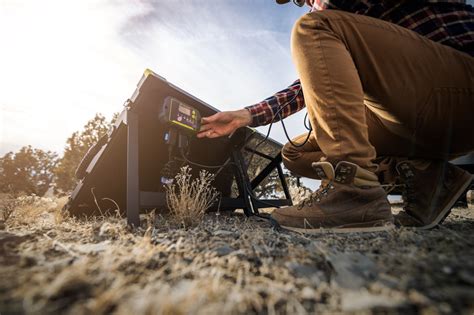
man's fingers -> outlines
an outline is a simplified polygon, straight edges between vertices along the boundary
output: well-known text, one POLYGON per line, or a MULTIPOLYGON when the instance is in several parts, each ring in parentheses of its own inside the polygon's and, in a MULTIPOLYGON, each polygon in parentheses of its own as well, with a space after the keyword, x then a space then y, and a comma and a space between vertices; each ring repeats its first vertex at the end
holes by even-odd
POLYGON ((220 113, 216 113, 216 114, 206 117, 202 118, 202 123, 205 124, 206 124, 214 122, 218 119, 220 113))
POLYGON ((199 131, 199 132, 203 132, 208 130, 212 128, 210 124, 204 124, 206 125, 201 125, 201 127, 199 131))
POLYGON ((209 137, 216 132, 212 130, 210 125, 205 125, 207 126, 202 126, 200 130, 197 135, 198 138, 202 138, 206 137, 211 138, 209 137))
POLYGON ((215 133, 212 133, 212 134, 208 136, 208 138, 212 138, 211 139, 220 137, 223 136, 215 133))
POLYGON ((208 129, 203 131, 201 130, 197 135, 198 138, 217 138, 223 136, 223 135, 212 130, 208 129))

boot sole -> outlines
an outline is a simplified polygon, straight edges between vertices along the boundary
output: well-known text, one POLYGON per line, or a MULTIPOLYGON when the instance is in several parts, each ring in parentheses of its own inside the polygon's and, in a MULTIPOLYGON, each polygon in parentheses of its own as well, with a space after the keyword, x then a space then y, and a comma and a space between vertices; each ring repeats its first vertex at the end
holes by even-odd
MULTIPOLYGON (((369 226, 357 226, 329 228, 298 228, 280 225, 282 226, 279 227, 296 232, 315 235, 332 232, 335 233, 363 233, 378 232, 394 230, 396 226, 391 222, 383 222, 377 221, 369 226)), ((366 225, 369 223, 364 223, 366 225)))
POLYGON ((474 180, 474 176, 466 172, 470 176, 466 176, 466 180, 453 196, 449 202, 432 223, 429 224, 421 227, 416 227, 416 229, 425 230, 431 229, 442 223, 450 213, 454 205, 461 195, 462 194, 466 191, 473 181, 474 180))

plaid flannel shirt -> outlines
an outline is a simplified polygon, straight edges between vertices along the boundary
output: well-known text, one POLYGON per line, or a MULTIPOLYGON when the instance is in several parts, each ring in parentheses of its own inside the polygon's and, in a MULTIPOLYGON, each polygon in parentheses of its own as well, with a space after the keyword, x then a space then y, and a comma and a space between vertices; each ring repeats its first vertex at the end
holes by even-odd
MULTIPOLYGON (((442 1, 428 0, 321 0, 315 0, 311 11, 317 11, 329 9, 341 10, 349 12, 378 18, 401 26, 414 31, 434 41, 454 48, 469 54, 474 57, 474 9, 462 0, 448 0, 442 1)), ((292 84, 292 85, 257 104, 246 107, 252 115, 252 127, 262 126, 289 116, 299 111, 305 107, 305 103, 299 79, 292 84), (281 106, 288 102, 287 106, 281 106)))

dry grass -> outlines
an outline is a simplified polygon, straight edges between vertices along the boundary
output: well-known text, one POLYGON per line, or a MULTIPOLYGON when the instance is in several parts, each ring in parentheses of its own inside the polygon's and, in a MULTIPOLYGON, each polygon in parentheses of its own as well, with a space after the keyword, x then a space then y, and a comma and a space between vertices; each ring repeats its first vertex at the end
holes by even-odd
POLYGON ((181 224, 186 228, 198 224, 204 216, 205 212, 215 201, 218 196, 218 192, 212 185, 215 176, 204 170, 201 170, 198 177, 193 179, 191 173, 191 168, 185 165, 176 176, 173 183, 166 186, 166 191, 167 203, 171 213, 175 220, 181 224))
POLYGON ((9 219, 12 215, 18 206, 19 202, 19 200, 12 195, 10 194, 5 194, 1 196, 0 197, 0 224, 4 225, 9 219))
POLYGON ((474 251, 472 247, 474 227, 472 210, 456 210, 442 228, 431 231, 397 230, 392 232, 342 235, 327 233, 313 237, 276 231, 267 221, 228 213, 206 214, 197 225, 185 229, 180 225, 172 224, 165 214, 142 215, 143 228, 132 231, 128 229, 124 220, 117 217, 102 217, 83 221, 65 216, 60 223, 55 219, 64 200, 33 198, 29 204, 17 208, 8 221, 5 230, 0 235, 0 311, 4 314, 16 313, 39 314, 301 314, 321 313, 325 314, 344 313, 367 314, 378 313, 469 314, 474 310, 474 251))

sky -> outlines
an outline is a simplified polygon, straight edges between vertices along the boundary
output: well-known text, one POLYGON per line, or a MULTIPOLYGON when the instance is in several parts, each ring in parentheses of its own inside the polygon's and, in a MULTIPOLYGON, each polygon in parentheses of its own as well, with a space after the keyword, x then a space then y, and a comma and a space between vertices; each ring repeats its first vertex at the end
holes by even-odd
MULTIPOLYGON (((296 19, 308 10, 289 4, 281 7, 270 0, 85 0, 78 1, 59 0, 0 0, 0 39, 2 43, 0 57, 0 156, 26 145, 62 153, 66 140, 73 132, 78 130, 98 112, 110 118, 113 113, 121 111, 123 104, 132 94, 144 70, 148 67, 174 84, 221 110, 238 109, 255 103, 286 87, 297 77, 291 61, 289 44, 291 27, 296 19)), ((291 118, 289 123, 294 136, 305 131, 302 122, 303 114, 291 118)), ((284 143, 284 136, 279 126, 271 135, 276 139, 284 143)))
MULTIPOLYGON (((0 0, 0 156, 26 145, 62 153, 66 140, 73 132, 78 130, 98 112, 110 118, 113 113, 122 111, 122 105, 132 94, 144 70, 149 68, 181 88, 221 110, 238 109, 255 103, 286 87, 297 78, 290 56, 290 31, 295 20, 309 10, 290 4, 280 6, 271 0, 28 0, 0 0)), ((304 132, 304 111, 287 119, 291 137, 304 132)), ((279 123, 273 130, 271 136, 282 143, 286 141, 279 123)))

